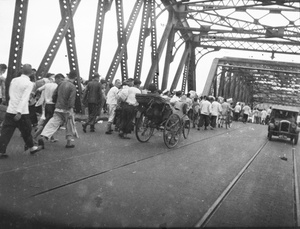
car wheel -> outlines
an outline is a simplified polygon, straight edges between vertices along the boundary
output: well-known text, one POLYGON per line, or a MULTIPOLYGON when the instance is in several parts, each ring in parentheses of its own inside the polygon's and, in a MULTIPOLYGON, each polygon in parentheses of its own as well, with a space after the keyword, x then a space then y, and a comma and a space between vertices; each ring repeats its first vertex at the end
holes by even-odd
POLYGON ((270 142, 272 139, 272 133, 268 132, 268 138, 270 142))
POLYGON ((298 139, 299 135, 298 135, 294 137, 294 145, 297 145, 298 141, 298 139))

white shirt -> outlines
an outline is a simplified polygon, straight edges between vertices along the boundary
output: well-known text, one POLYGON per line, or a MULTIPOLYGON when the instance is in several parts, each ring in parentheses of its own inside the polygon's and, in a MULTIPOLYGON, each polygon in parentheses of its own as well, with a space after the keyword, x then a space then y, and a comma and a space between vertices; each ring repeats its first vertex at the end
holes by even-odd
POLYGON ((117 93, 118 95, 119 89, 115 86, 114 86, 108 91, 106 103, 111 105, 113 104, 117 104, 118 98, 117 93))
POLYGON ((240 105, 236 105, 234 109, 235 112, 238 113, 241 111, 241 106, 240 105))
POLYGON ((125 102, 128 96, 128 91, 129 87, 130 86, 124 85, 122 89, 119 91, 118 96, 118 97, 120 100, 125 102))
POLYGON ((9 94, 10 98, 7 110, 7 113, 13 114, 17 114, 18 112, 22 114, 29 114, 29 110, 28 108, 29 104, 29 100, 30 94, 33 88, 33 83, 32 83, 27 75, 22 74, 20 77, 15 77, 17 78, 12 79, 9 89, 9 94))
POLYGON ((200 113, 205 115, 209 115, 211 112, 211 103, 209 101, 205 100, 203 100, 200 104, 200 113))
POLYGON ((47 83, 39 88, 38 90, 43 91, 45 92, 41 95, 44 96, 44 102, 47 104, 54 104, 52 98, 54 92, 58 85, 56 84, 58 83, 50 82, 51 83, 47 83))
POLYGON ((244 114, 250 115, 251 111, 251 108, 247 105, 246 104, 243 108, 244 112, 244 114))
POLYGON ((130 105, 137 106, 138 104, 137 100, 136 99, 136 94, 140 94, 141 92, 141 90, 135 87, 129 87, 128 92, 128 96, 126 102, 130 105))
POLYGON ((211 105, 211 115, 214 116, 218 116, 222 111, 222 107, 220 103, 216 101, 213 101, 211 105))
POLYGON ((170 103, 173 105, 178 101, 181 99, 177 96, 175 95, 170 99, 170 103))

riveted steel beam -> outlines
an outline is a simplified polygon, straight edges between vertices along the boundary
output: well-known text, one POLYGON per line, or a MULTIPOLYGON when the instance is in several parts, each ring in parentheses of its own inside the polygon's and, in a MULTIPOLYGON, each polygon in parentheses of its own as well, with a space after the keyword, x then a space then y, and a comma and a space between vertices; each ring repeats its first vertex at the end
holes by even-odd
POLYGON ((94 38, 92 51, 90 67, 89 76, 89 80, 91 80, 95 73, 98 72, 100 60, 100 54, 102 45, 102 41, 104 28, 105 16, 107 12, 108 10, 109 12, 112 2, 112 0, 98 0, 98 1, 95 26, 94 33, 94 38))
POLYGON ((124 32, 124 36, 122 37, 122 41, 118 46, 110 66, 106 76, 106 80, 109 84, 110 83, 112 82, 115 76, 118 67, 123 56, 126 51, 126 46, 131 34, 141 8, 143 3, 143 0, 137 0, 134 6, 130 16, 126 27, 124 32))
POLYGON ((8 91, 9 93, 9 88, 11 80, 16 77, 21 68, 22 56, 23 52, 24 40, 25 31, 27 15, 28 5, 28 0, 16 0, 15 3, 15 9, 14 14, 13 27, 11 39, 10 53, 7 74, 7 78, 5 84, 6 90, 5 95, 6 93, 6 102, 8 102, 9 98, 8 91))

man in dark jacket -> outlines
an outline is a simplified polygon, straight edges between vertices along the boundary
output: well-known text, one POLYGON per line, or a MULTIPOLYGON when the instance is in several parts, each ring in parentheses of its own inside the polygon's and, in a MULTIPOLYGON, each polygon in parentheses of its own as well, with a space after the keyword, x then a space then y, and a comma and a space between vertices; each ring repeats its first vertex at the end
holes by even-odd
POLYGON ((83 102, 84 100, 86 104, 87 102, 88 110, 88 115, 89 113, 88 119, 83 125, 82 123, 83 130, 86 134, 86 129, 89 124, 90 126, 90 130, 91 132, 95 132, 95 126, 96 120, 98 113, 99 108, 101 104, 102 98, 102 89, 100 81, 99 83, 100 76, 97 72, 93 77, 92 81, 89 82, 85 89, 83 97, 83 102))
POLYGON ((65 125, 66 129, 66 135, 67 143, 66 148, 72 148, 76 147, 72 143, 72 138, 74 134, 72 123, 70 120, 73 118, 74 113, 73 109, 75 105, 76 92, 76 88, 74 84, 73 84, 77 76, 76 71, 71 71, 68 76, 68 79, 61 82, 53 93, 53 97, 58 98, 55 105, 55 109, 53 117, 48 121, 41 134, 41 137, 45 139, 50 139, 53 135, 59 128, 61 125, 65 125))

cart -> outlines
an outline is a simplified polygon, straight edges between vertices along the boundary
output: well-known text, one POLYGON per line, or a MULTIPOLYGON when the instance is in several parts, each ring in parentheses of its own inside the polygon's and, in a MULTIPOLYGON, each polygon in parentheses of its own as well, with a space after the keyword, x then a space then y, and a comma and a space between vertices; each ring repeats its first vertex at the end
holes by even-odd
MULTIPOLYGON (((158 95, 152 94, 136 94, 136 99, 139 104, 138 109, 136 114, 135 125, 135 133, 138 140, 143 143, 148 141, 153 135, 155 129, 163 131, 163 137, 165 145, 169 148, 175 147, 178 143, 180 139, 182 133, 184 138, 186 139, 190 131, 190 122, 185 112, 180 111, 176 110, 171 106, 167 100, 158 95)), ((186 106, 185 108, 182 110, 186 110, 186 106)))

